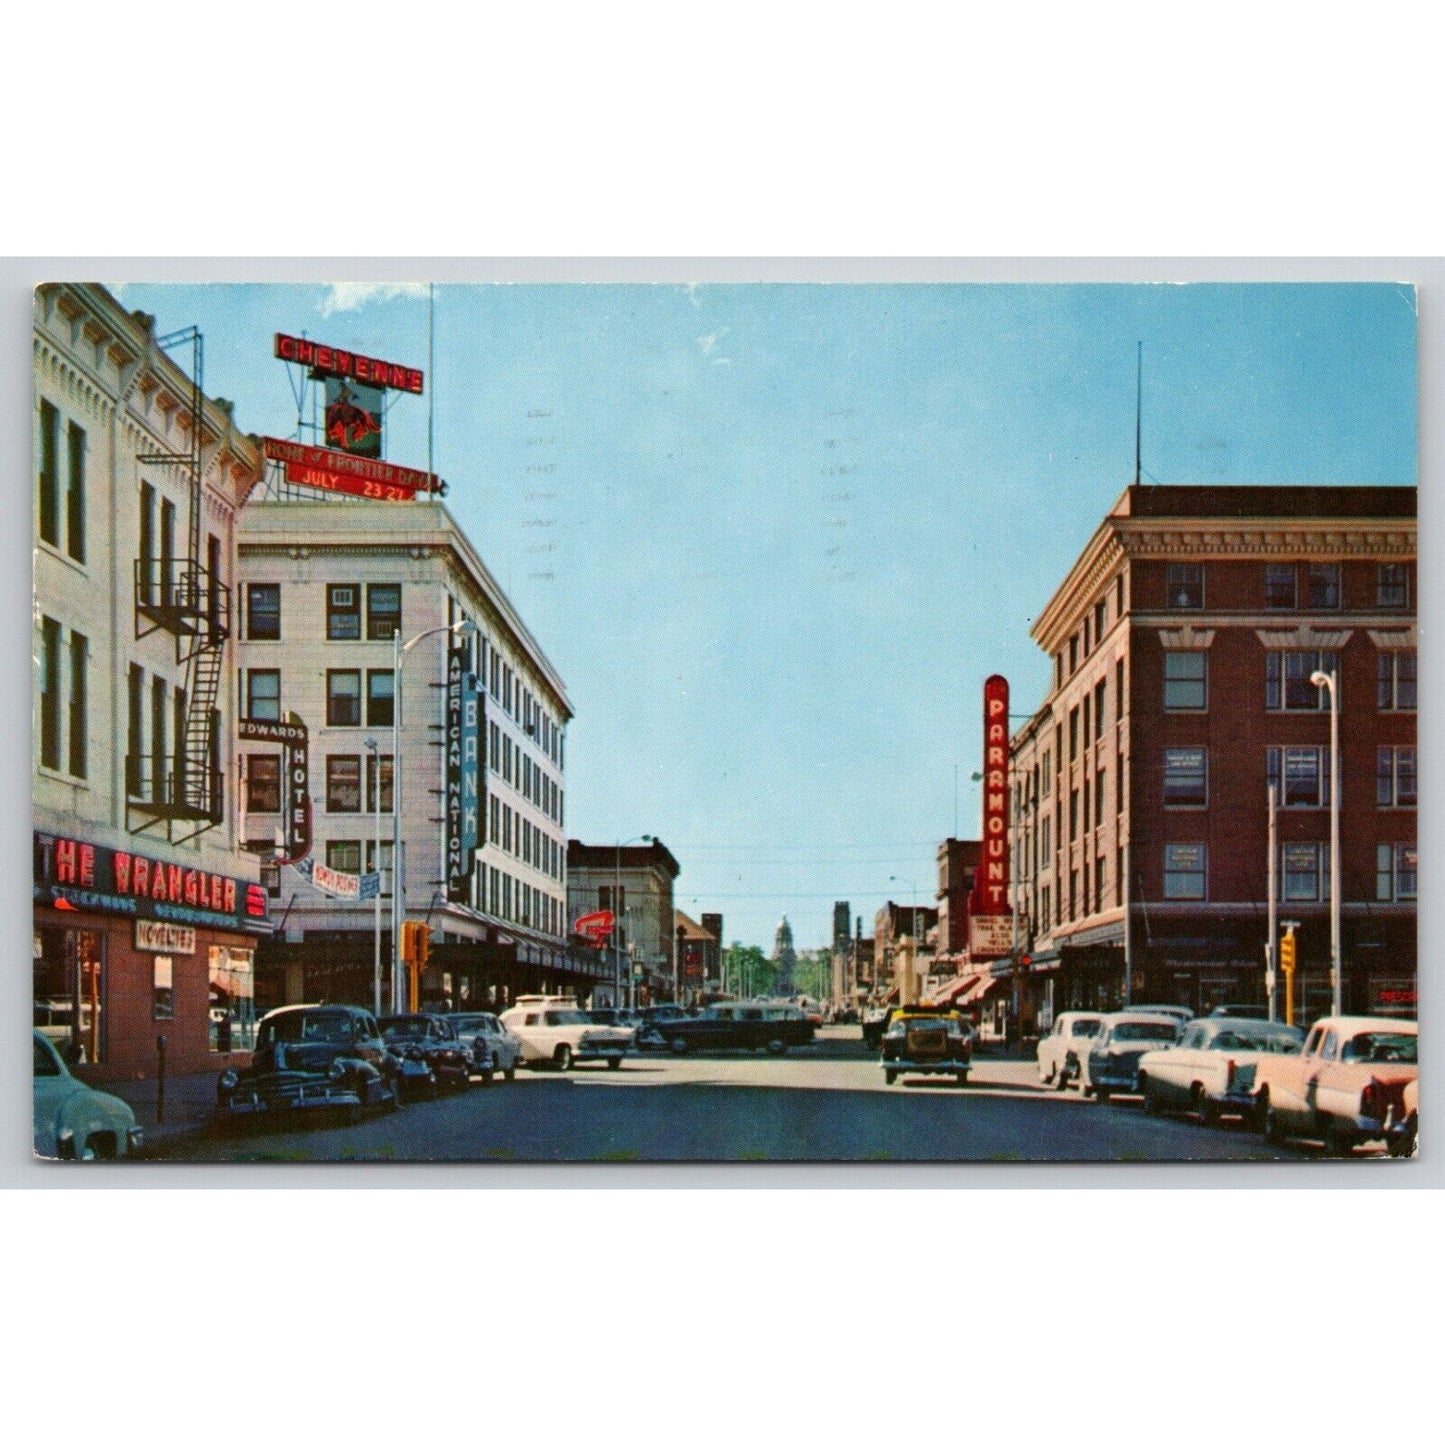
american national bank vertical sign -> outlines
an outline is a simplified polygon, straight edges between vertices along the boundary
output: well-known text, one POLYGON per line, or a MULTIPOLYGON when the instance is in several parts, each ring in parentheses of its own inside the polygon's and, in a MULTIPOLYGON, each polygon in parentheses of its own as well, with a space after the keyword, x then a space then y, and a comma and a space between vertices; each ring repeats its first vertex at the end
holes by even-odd
POLYGON ((1012 910, 1008 901, 1009 885, 1008 819, 1009 691, 1006 679, 999 675, 991 675, 984 684, 984 780, 982 826, 982 856, 968 904, 970 957, 977 960, 1007 957, 1012 949, 1012 910))

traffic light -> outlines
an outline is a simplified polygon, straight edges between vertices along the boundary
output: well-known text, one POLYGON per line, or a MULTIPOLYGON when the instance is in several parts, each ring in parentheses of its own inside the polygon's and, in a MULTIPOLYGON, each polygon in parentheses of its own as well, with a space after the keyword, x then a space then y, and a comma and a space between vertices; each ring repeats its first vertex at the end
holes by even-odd
POLYGON ((1280 968, 1287 973, 1292 973, 1296 965, 1296 942, 1293 929, 1288 929, 1280 942, 1280 968))
POLYGON ((418 923, 414 925, 416 930, 414 948, 415 965, 419 969, 424 969, 428 965, 431 943, 431 931, 426 923, 418 923))

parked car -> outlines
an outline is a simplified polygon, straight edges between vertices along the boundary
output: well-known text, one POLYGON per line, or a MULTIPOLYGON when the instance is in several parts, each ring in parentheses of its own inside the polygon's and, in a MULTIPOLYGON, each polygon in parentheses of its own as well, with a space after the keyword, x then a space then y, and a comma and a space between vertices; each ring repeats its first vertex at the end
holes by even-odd
POLYGON ((1079 1072, 1079 1053, 1088 1049, 1099 1030, 1103 1014, 1084 1011, 1067 1011, 1056 1016, 1052 1030, 1039 1041, 1036 1056, 1040 1083, 1062 1089, 1079 1072))
POLYGON ((1418 1142, 1418 1079, 1413 1079, 1405 1085, 1399 1110, 1392 1110, 1386 1117, 1386 1141, 1389 1154, 1393 1157, 1411 1157, 1415 1152, 1418 1142))
POLYGON ((354 1121, 365 1107, 384 1105, 394 1107, 400 1102, 400 1064, 389 1050, 372 1013, 358 1006, 338 1005, 289 1005, 270 1011, 259 1022, 251 1063, 243 1069, 226 1069, 217 1079, 216 1118, 222 1123, 243 1118, 296 1112, 329 1113, 354 1121))
POLYGON ((1153 1015, 1164 1015, 1175 1019, 1182 1025, 1196 1017, 1194 1011, 1186 1006, 1170 1004, 1136 1004, 1125 1005, 1121 1012, 1128 1013, 1145 1013, 1153 1015))
POLYGON ((571 998, 557 996, 523 995, 499 1018, 521 1043, 523 1062, 530 1067, 550 1067, 564 1072, 577 1063, 604 1059, 610 1069, 618 1069, 632 1046, 633 1031, 593 1023, 571 998))
POLYGON ((919 1005, 896 1009, 882 1038, 880 1063, 886 1084, 892 1084, 901 1075, 907 1073, 941 1074, 951 1076, 960 1084, 966 1084, 970 1066, 973 1032, 966 1018, 950 1007, 919 1005))
POLYGON ((680 1054, 699 1049, 765 1049, 770 1053, 781 1054, 790 1047, 811 1042, 816 1027, 795 1004, 775 1001, 731 1001, 709 1005, 696 1014, 684 1018, 658 1022, 655 1027, 672 1052, 680 1054))
POLYGON ((1247 1004, 1219 1004, 1211 1010, 1210 1017, 1248 1018, 1268 1021, 1269 1011, 1267 1005, 1247 1004))
POLYGON ((688 1018, 691 1014, 687 1007, 674 1003, 647 1006, 640 1010, 640 1021, 635 1040, 636 1047, 640 1049, 667 1049, 667 1041, 658 1030, 658 1024, 688 1018))
POLYGON ((877 1051, 881 1046, 882 1038, 888 1024, 891 1008, 884 1006, 872 1006, 863 1010, 861 1028, 863 1041, 866 1047, 877 1051))
POLYGON ((144 1133, 129 1105, 124 1100, 89 1086, 74 1077, 53 1042, 36 1028, 33 1032, 33 1147, 38 1158, 88 1160, 117 1158, 138 1153, 143 1147, 144 1133))
POLYGON ((1418 1023, 1385 1016, 1330 1016, 1313 1024, 1298 1055, 1261 1057, 1256 1070, 1256 1115, 1268 1139, 1275 1143, 1292 1136, 1321 1140, 1331 1153, 1347 1154, 1359 1143, 1387 1139, 1391 1120, 1403 1112, 1405 1088, 1418 1079, 1418 1023))
POLYGON ((469 1085, 472 1063, 472 1051, 459 1037, 449 1016, 429 1013, 385 1015, 379 1021, 381 1032, 391 1052, 403 1063, 403 1083, 417 1085, 429 1090, 441 1085, 456 1089, 464 1089, 469 1085), (419 1072, 410 1065, 420 1065, 425 1072, 419 1072))
POLYGON ((1148 1052, 1138 1059, 1137 1082, 1147 1111, 1188 1110, 1203 1124, 1214 1124, 1224 1115, 1235 1115, 1248 1120, 1253 1118, 1256 1063, 1262 1053, 1298 1054, 1304 1039, 1303 1031, 1290 1025, 1246 1018, 1213 1015, 1187 1024, 1177 1046, 1148 1052))
POLYGON ((522 1051, 520 1042, 492 1012, 455 1014, 451 1019, 460 1040, 472 1051, 472 1071, 489 1084, 499 1070, 507 1081, 514 1080, 522 1051))
POLYGON ((1085 1096, 1092 1095, 1105 1103, 1116 1093, 1138 1093, 1137 1070, 1139 1058, 1148 1051, 1172 1047, 1181 1032, 1181 1021, 1168 1015, 1132 1010, 1103 1016, 1099 1031, 1088 1050, 1080 1053, 1079 1087, 1085 1096))

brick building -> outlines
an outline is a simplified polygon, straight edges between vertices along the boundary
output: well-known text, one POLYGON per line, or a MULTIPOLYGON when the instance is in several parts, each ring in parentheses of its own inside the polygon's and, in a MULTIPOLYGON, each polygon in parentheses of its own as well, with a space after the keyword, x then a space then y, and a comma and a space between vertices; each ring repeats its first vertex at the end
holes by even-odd
POLYGON ((587 844, 573 838, 567 842, 567 907, 569 926, 588 913, 606 909, 617 915, 617 928, 603 950, 604 976, 594 981, 592 998, 596 1006, 613 1006, 631 996, 634 986, 649 999, 671 998, 673 986, 673 956, 676 945, 674 914, 674 884, 681 870, 675 858, 660 840, 650 837, 642 845, 587 844))
POLYGON ((1021 996, 1024 1029, 1047 1028, 1057 1009, 1169 1000, 1203 1011, 1222 1001, 1264 1002, 1267 925, 1268 785, 1278 789, 1278 916, 1298 920, 1297 1016, 1312 1017, 1330 1008, 1329 846, 1331 769, 1329 694, 1308 681, 1316 669, 1337 675, 1339 688, 1343 999, 1347 1011, 1414 1011, 1416 965, 1416 491, 1399 487, 1133 487, 1120 497, 1042 613, 1031 635, 1053 659, 1053 683, 1041 708, 1011 739, 1012 895, 1027 972, 1021 996))

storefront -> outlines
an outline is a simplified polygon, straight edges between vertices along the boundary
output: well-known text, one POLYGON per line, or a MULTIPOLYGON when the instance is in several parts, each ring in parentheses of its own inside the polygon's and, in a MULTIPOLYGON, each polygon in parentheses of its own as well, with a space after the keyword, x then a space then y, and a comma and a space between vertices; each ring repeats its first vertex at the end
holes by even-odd
POLYGON ((169 1073, 221 1069, 252 1046, 255 1017, 254 952, 257 938, 270 933, 266 890, 252 881, 38 830, 34 833, 33 991, 35 1024, 94 1080, 154 1076, 163 1050, 169 1073))

